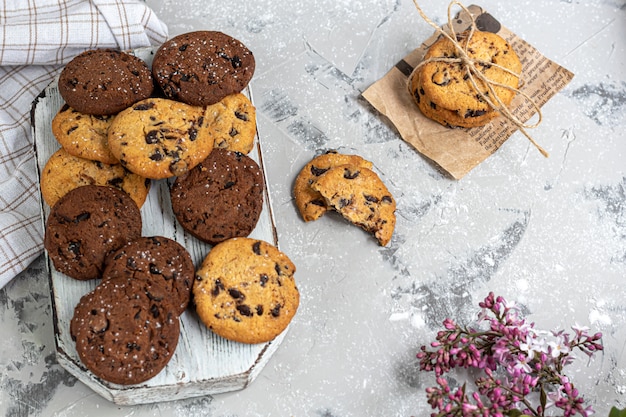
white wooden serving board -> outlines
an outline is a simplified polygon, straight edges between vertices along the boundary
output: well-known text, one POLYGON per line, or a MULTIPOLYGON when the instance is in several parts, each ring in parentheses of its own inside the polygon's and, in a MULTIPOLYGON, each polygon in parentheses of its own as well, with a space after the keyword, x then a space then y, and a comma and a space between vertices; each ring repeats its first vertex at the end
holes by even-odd
MULTIPOLYGON (((69 325, 75 307, 81 297, 95 287, 100 280, 78 281, 56 272, 46 254, 51 290, 57 359, 64 368, 103 397, 117 404, 128 405, 174 400, 238 390, 244 388, 253 381, 278 347, 287 330, 271 342, 252 345, 231 342, 212 333, 199 319, 191 307, 181 316, 181 331, 178 346, 171 360, 162 372, 147 382, 135 385, 116 385, 100 379, 85 368, 79 358, 69 332, 69 325)), ((141 211, 143 222, 142 235, 147 236, 159 235, 174 239, 186 247, 198 268, 211 246, 185 233, 176 221, 171 208, 169 193, 170 180, 153 180, 149 195, 141 211)), ((65 101, 59 96, 56 79, 34 102, 31 115, 33 136, 39 174, 52 153, 60 147, 51 130, 51 121, 65 101)), ((258 224, 250 236, 278 245, 271 205, 266 180, 263 209, 258 224)), ((259 137, 257 133, 255 147, 249 156, 256 161, 265 173, 259 137)), ((151 65, 154 48, 143 48, 132 52, 151 65)), ((42 216, 44 225, 49 213, 49 208, 42 198, 42 216)), ((249 88, 243 92, 252 100, 249 88)))

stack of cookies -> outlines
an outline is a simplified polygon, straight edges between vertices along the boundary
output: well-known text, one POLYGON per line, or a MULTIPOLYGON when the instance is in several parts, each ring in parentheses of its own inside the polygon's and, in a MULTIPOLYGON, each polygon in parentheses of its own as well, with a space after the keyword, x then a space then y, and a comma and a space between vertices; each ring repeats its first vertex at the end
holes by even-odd
POLYGON ((372 169, 373 163, 357 155, 342 154, 332 149, 315 157, 301 169, 296 179, 293 191, 297 208, 305 221, 309 222, 317 219, 330 210, 338 212, 347 220, 375 236, 381 246, 386 246, 390 241, 395 227, 396 219, 395 215, 396 205, 394 198, 380 178, 372 169))
POLYGON ((140 58, 120 51, 106 49, 86 51, 69 62, 60 74, 57 88, 65 103, 53 119, 52 132, 62 147, 51 156, 41 174, 41 189, 44 200, 51 207, 70 190, 86 185, 112 186, 128 193, 140 209, 146 200, 152 181, 177 177, 172 191, 175 213, 182 226, 199 239, 212 244, 236 236, 247 236, 256 225, 263 205, 263 180, 260 168, 247 154, 253 149, 256 132, 256 111, 250 100, 242 92, 254 74, 255 60, 249 49, 239 41, 221 32, 199 31, 179 35, 166 42, 156 51, 151 68, 140 58), (203 185, 210 183, 210 192, 203 192, 203 185))
POLYGON ((75 342, 78 354, 84 365, 97 376, 107 381, 119 384, 135 384, 143 382, 157 375, 167 364, 173 355, 180 335, 180 315, 185 311, 190 300, 195 271, 191 257, 185 248, 169 238, 155 236, 138 238, 128 242, 108 256, 101 276, 102 280, 93 290, 82 297, 75 309, 70 325, 70 335, 75 342))
POLYGON ((118 384, 137 384, 155 376, 168 363, 178 343, 180 317, 190 303, 192 288, 197 281, 196 304, 202 320, 219 335, 242 343, 258 343, 271 340, 287 327, 297 308, 299 297, 293 278, 295 266, 281 251, 266 242, 245 238, 255 227, 263 207, 264 181, 261 167, 247 155, 253 149, 256 132, 255 107, 242 92, 254 74, 254 56, 241 42, 220 32, 200 31, 182 34, 164 43, 156 52, 151 67, 134 55, 108 49, 87 51, 70 61, 59 76, 58 89, 65 102, 52 121, 52 131, 61 148, 50 157, 41 173, 41 195, 51 208, 46 224, 44 245, 56 270, 76 280, 102 279, 93 291, 84 295, 75 309, 70 331, 83 364, 101 379, 118 384), (173 179, 170 192, 172 209, 181 226, 195 238, 214 245, 198 274, 201 278, 195 280, 195 268, 189 252, 174 240, 161 236, 142 237, 141 208, 149 193, 152 180, 173 179), (214 288, 222 289, 229 298, 218 305, 213 299, 222 297, 214 288), (221 252, 228 260, 213 261, 221 252), (224 267, 215 279, 214 269, 224 267), (210 308, 221 310, 204 313, 210 308), (207 292, 207 284, 215 287, 207 292))
POLYGON ((493 94, 487 85, 475 75, 470 77, 468 67, 459 60, 457 48, 449 38, 442 36, 429 48, 424 57, 424 63, 417 67, 409 77, 409 90, 414 101, 425 116, 445 126, 469 128, 485 125, 500 114, 485 100, 484 96, 497 105, 496 95, 505 107, 510 104, 519 85, 519 75, 521 71, 521 62, 509 43, 498 35, 490 32, 474 31, 470 39, 468 31, 456 36, 458 45, 465 50, 469 58, 474 61, 476 69, 492 84, 493 94))

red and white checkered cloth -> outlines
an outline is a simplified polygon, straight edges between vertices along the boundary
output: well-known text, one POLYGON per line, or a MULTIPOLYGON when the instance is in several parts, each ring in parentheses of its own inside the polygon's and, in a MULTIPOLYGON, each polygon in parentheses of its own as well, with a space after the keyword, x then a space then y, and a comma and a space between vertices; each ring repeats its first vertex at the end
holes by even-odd
POLYGON ((84 50, 98 48, 118 48, 124 50, 162 44, 167 38, 167 28, 144 2, 136 0, 5 0, 0 3, 0 289, 29 265, 43 250, 43 226, 41 222, 36 166, 30 127, 30 111, 33 100, 54 78, 63 65, 84 50))

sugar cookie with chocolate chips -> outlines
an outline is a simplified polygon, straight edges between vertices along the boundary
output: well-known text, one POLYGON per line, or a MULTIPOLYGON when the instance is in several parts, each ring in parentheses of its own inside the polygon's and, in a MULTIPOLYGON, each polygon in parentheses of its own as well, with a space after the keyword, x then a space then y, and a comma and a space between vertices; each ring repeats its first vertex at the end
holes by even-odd
POLYGON ((178 35, 162 44, 155 54, 152 65, 153 76, 167 98, 198 106, 205 106, 217 103, 225 97, 232 94, 241 92, 248 84, 254 74, 255 66, 255 60, 251 51, 240 41, 224 33, 215 31, 195 31, 178 35))
POLYGON ((137 103, 117 115, 108 130, 108 141, 111 151, 121 164, 131 171, 146 178, 161 179, 181 175, 187 172, 208 156, 214 145, 214 138, 207 126, 204 108, 161 98, 150 98, 137 103))
MULTIPOLYGON (((450 62, 434 61, 426 63, 417 69, 425 93, 436 106, 456 112, 463 117, 473 113, 479 115, 492 110, 491 106, 481 98, 468 77, 466 67, 461 62, 450 62)), ((468 44, 468 31, 458 35, 461 46, 465 48, 470 58, 478 61, 476 65, 477 69, 488 79, 504 86, 493 85, 495 93, 507 106, 511 102, 519 85, 519 77, 522 67, 519 58, 508 42, 498 35, 490 32, 475 31, 468 44), (512 71, 516 76, 492 64, 498 65, 512 71)), ((448 38, 442 37, 431 46, 424 57, 425 62, 430 58, 449 57, 457 57, 456 48, 448 38)), ((477 85, 483 94, 489 95, 488 88, 475 76, 477 85)), ((492 101, 496 100, 491 96, 492 101)))
POLYGON ((91 115, 79 112, 65 104, 57 113, 52 120, 52 130, 53 134, 61 146, 69 153, 75 156, 108 164, 115 164, 120 162, 113 155, 108 147, 107 134, 109 125, 111 124, 114 115, 91 115))
POLYGON ((248 154, 253 149, 256 132, 256 109, 245 95, 238 93, 227 96, 219 102, 208 107, 206 113, 209 127, 213 134, 215 139, 215 147, 248 154))
POLYGON ((458 127, 469 128, 483 126, 499 115, 498 111, 477 111, 467 112, 462 115, 455 111, 444 108, 434 103, 426 94, 421 82, 418 70, 412 76, 409 83, 409 89, 414 100, 423 115, 447 127, 458 127))
POLYGON ((248 238, 232 238, 213 247, 197 271, 193 287, 193 297, 198 315, 204 324, 216 334, 230 340, 245 343, 263 343, 273 339, 286 329, 295 314, 299 304, 299 294, 294 278, 295 266, 287 256, 274 246, 264 241, 248 238))
POLYGON ((372 170, 354 165, 342 165, 330 169, 318 178, 311 184, 312 188, 323 196, 327 204, 339 213, 350 222, 373 234, 377 239, 380 245, 384 246, 389 243, 395 228, 396 218, 395 214, 396 206, 395 200, 378 175, 372 170))
POLYGON ((138 207, 142 207, 148 195, 151 184, 150 180, 129 171, 119 164, 107 164, 74 156, 68 153, 64 148, 60 148, 49 158, 41 173, 40 182, 40 188, 43 199, 51 208, 63 196, 69 191, 84 185, 92 185, 111 186, 126 192, 134 201, 138 207))
POLYGON ((303 219, 307 222, 315 220, 322 216, 329 208, 326 201, 320 193, 312 188, 311 185, 318 177, 330 169, 334 167, 346 164, 350 164, 366 168, 372 168, 372 163, 357 155, 352 155, 340 153, 335 150, 330 150, 315 157, 303 167, 296 178, 293 191, 296 205, 303 219))
POLYGON ((164 290, 155 288, 156 282, 149 285, 140 279, 118 279, 105 280, 93 290, 82 297, 75 308, 70 324, 70 334, 76 345, 76 350, 81 361, 94 375, 108 382, 125 385, 139 384, 152 378, 162 371, 174 354, 180 335, 180 320, 166 300, 154 295, 164 290))

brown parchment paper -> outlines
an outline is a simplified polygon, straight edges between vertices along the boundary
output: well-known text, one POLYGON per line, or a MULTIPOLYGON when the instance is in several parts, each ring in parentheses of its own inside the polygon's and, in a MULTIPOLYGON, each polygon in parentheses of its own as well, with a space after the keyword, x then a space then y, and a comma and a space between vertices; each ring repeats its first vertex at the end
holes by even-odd
MULTIPOLYGON (((414 102, 407 86, 409 76, 414 68, 423 58, 426 51, 439 37, 436 31, 432 36, 398 63, 381 79, 366 89, 362 95, 370 104, 393 123, 403 139, 410 144, 419 152, 436 163, 456 179, 460 179, 498 149, 517 129, 514 123, 501 116, 484 126, 468 129, 446 127, 425 117, 414 102)), ((509 42, 518 55, 522 63, 522 72, 521 77, 525 83, 520 89, 532 98, 539 108, 570 82, 574 74, 545 57, 531 45, 504 27, 492 16, 476 4, 467 8, 475 20, 479 30, 497 33, 509 42)), ((523 122, 528 122, 537 111, 532 104, 518 93, 509 107, 515 116, 523 122)), ((470 28, 471 18, 463 9, 453 20, 454 30, 458 33, 470 28)), ((540 146, 545 147, 540 138, 534 136, 531 128, 527 131, 540 146)), ((524 136, 519 140, 528 140, 524 136)), ((443 28, 447 31, 447 23, 443 28)))

